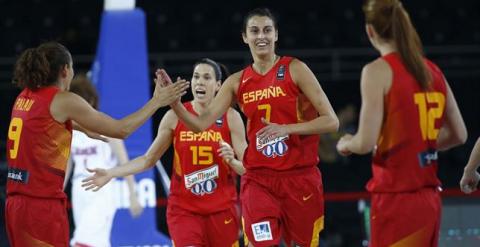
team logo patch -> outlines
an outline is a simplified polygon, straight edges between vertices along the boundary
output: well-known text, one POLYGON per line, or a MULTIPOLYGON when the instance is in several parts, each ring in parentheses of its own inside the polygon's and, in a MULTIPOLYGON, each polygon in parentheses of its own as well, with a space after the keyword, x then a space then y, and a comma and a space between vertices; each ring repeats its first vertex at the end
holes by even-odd
POLYGON ((28 183, 29 174, 28 171, 20 169, 12 168, 8 168, 8 176, 7 174, 8 179, 12 180, 16 182, 24 183, 24 184, 28 183))
POLYGON ((254 237, 255 241, 259 242, 264 241, 273 240, 271 229, 269 221, 265 221, 253 224, 252 225, 252 230, 254 237))
POLYGON ((276 78, 277 76, 277 80, 284 80, 285 74, 285 65, 282 65, 278 68, 276 78))
POLYGON ((274 158, 278 156, 282 156, 288 151, 288 147, 285 141, 286 140, 288 139, 288 135, 279 137, 273 138, 267 138, 265 141, 261 142, 257 136, 256 143, 256 147, 257 151, 262 152, 263 155, 270 158, 274 158))
POLYGON ((433 149, 429 149, 425 151, 418 154, 419 163, 422 168, 430 165, 433 161, 437 161, 438 159, 438 154, 437 150, 433 149))
POLYGON ((220 118, 216 120, 215 123, 218 127, 221 127, 223 124, 223 120, 224 119, 220 118))
POLYGON ((208 168, 197 171, 184 176, 185 186, 188 189, 194 194, 200 196, 213 193, 217 187, 217 183, 216 183, 215 179, 219 177, 219 169, 217 164, 208 168))

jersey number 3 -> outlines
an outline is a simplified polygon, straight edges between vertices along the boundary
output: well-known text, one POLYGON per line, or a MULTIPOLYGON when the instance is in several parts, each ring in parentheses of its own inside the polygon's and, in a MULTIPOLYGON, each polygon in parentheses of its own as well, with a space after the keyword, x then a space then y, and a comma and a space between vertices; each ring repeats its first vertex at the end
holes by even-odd
POLYGON ((414 93, 414 101, 418 108, 420 125, 422 137, 423 140, 436 140, 438 135, 439 129, 435 128, 435 120, 441 118, 444 112, 445 104, 445 97, 443 93, 437 92, 429 92, 425 93, 414 93))
POLYGON ((23 120, 20 118, 15 117, 11 120, 8 132, 8 139, 13 141, 13 143, 12 147, 8 152, 10 159, 16 159, 18 154, 19 145, 23 124, 23 120))

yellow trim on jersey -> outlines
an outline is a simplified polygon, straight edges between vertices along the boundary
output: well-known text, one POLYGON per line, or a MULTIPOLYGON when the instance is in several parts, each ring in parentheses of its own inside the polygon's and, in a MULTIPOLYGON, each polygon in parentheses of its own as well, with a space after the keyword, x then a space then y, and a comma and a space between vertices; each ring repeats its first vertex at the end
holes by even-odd
POLYGON ((389 246, 392 247, 419 247, 424 246, 429 244, 429 241, 426 235, 427 235, 427 228, 425 227, 411 234, 391 245, 389 246))
POLYGON ((245 230, 245 224, 243 216, 242 217, 242 226, 244 238, 244 246, 248 246, 249 242, 247 234, 245 230))
POLYGON ((238 240, 236 241, 235 242, 232 246, 233 247, 239 247, 239 241, 238 240))
POLYGON ((54 246, 50 244, 35 238, 27 232, 25 230, 24 234, 23 234, 26 241, 27 243, 28 241, 29 246, 42 247, 54 247, 54 246))
POLYGON ((173 144, 174 146, 174 159, 173 164, 174 162, 174 167, 175 171, 178 176, 182 176, 183 175, 179 156, 176 149, 175 148, 175 139, 173 144))
POLYGON ((324 216, 320 216, 314 223, 314 226, 313 231, 312 238, 310 246, 313 247, 317 247, 319 244, 319 233, 323 230, 324 226, 324 216))

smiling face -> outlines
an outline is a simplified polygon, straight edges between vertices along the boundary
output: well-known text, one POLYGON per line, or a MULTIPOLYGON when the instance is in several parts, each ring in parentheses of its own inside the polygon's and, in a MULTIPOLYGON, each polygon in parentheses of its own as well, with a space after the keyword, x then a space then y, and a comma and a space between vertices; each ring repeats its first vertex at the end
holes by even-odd
POLYGON ((194 101, 203 104, 207 104, 214 98, 215 94, 220 87, 220 80, 217 80, 215 74, 214 69, 211 65, 203 63, 199 63, 201 64, 196 65, 194 69, 193 75, 191 81, 191 87, 192 93, 194 97, 194 101))
POLYGON ((251 53, 257 56, 261 56, 270 54, 274 54, 275 50, 275 43, 278 39, 278 33, 275 28, 274 21, 270 17, 266 16, 262 16, 254 15, 249 18, 243 34, 242 33, 244 43, 248 44, 250 49, 251 53))

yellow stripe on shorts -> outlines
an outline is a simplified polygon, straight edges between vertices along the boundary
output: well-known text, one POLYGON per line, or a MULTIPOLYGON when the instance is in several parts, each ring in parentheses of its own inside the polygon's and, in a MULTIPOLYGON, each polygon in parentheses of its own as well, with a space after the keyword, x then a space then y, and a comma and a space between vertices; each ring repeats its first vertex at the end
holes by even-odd
POLYGON ((310 246, 313 247, 318 247, 319 245, 319 234, 324 228, 324 216, 320 216, 322 217, 317 218, 314 223, 312 238, 310 246))

